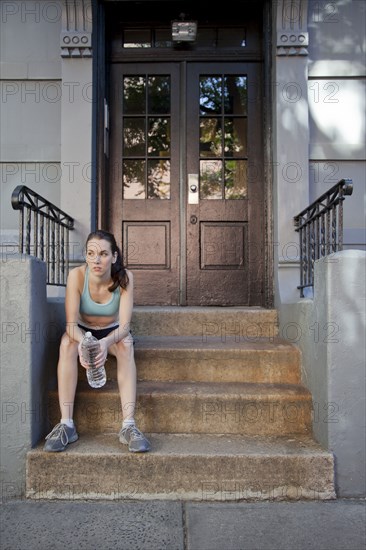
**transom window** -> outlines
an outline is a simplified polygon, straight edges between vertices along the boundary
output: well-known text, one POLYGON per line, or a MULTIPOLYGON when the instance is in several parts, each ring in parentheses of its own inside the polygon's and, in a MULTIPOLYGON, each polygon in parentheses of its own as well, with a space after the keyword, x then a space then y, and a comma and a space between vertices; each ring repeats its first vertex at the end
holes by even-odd
MULTIPOLYGON (((191 46, 197 49, 204 48, 214 48, 223 49, 228 48, 233 49, 246 47, 247 43, 246 36, 246 29, 242 27, 202 27, 199 26, 195 43, 191 46)), ((122 32, 122 47, 127 49, 136 48, 170 48, 174 45, 171 36, 171 27, 163 27, 161 28, 125 28, 122 32)))

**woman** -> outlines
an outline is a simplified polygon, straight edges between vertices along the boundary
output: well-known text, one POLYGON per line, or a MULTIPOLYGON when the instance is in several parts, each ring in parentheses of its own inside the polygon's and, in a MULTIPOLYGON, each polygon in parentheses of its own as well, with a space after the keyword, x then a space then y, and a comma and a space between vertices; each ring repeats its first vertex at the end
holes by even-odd
POLYGON ((61 420, 46 438, 44 450, 54 452, 63 451, 69 443, 75 442, 78 438, 73 419, 74 402, 78 376, 78 356, 82 367, 89 368, 88 364, 83 360, 80 348, 85 332, 89 331, 99 340, 100 350, 95 362, 96 367, 103 365, 109 352, 117 358, 117 376, 123 416, 123 422, 119 437, 120 442, 128 445, 131 452, 144 452, 150 450, 150 443, 135 425, 134 417, 136 398, 136 368, 134 358, 133 339, 130 332, 130 324, 133 306, 133 274, 124 268, 121 253, 112 234, 99 229, 88 236, 86 244, 86 265, 75 268, 70 273, 67 280, 65 304, 66 314, 66 332, 61 339, 58 369, 58 388, 61 420))

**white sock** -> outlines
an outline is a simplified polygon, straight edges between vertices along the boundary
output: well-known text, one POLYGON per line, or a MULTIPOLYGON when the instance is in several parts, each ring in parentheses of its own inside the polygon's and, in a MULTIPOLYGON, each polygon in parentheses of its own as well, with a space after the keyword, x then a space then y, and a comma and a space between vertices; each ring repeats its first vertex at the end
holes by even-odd
POLYGON ((128 427, 130 426, 134 426, 135 424, 135 420, 133 419, 127 419, 123 421, 122 428, 128 427))
POLYGON ((65 424, 70 428, 72 428, 74 427, 74 423, 73 419, 65 418, 67 419, 61 418, 60 423, 65 424))

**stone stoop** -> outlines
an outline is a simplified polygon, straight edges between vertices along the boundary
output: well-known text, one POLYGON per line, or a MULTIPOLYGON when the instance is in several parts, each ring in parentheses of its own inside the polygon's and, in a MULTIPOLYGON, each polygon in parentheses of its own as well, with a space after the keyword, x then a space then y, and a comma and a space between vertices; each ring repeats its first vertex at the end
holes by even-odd
MULTIPOLYGON (((135 339, 135 356, 138 375, 136 420, 139 428, 146 433, 153 445, 150 453, 132 454, 117 440, 122 416, 116 377, 116 361, 110 356, 107 361, 107 385, 99 390, 91 389, 86 382, 85 370, 80 367, 74 417, 80 438, 62 453, 43 453, 43 441, 27 455, 27 497, 53 499, 164 499, 216 501, 326 499, 335 498, 334 481, 334 460, 332 454, 322 449, 312 438, 312 401, 310 393, 301 383, 301 355, 297 348, 278 337, 277 311, 252 308, 160 308, 136 307, 133 319, 133 332, 135 339)), ((51 426, 58 422, 60 416, 56 390, 50 393, 49 414, 51 426)))

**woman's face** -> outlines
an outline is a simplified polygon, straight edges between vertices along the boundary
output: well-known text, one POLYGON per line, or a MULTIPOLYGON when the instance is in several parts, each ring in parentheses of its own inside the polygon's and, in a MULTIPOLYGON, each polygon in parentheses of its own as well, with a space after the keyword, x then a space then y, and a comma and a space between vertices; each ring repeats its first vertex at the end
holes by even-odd
POLYGON ((87 243, 86 254, 86 261, 89 268, 94 274, 99 275, 110 274, 111 270, 111 265, 116 262, 117 254, 112 254, 111 246, 108 240, 102 239, 92 239, 87 243))

